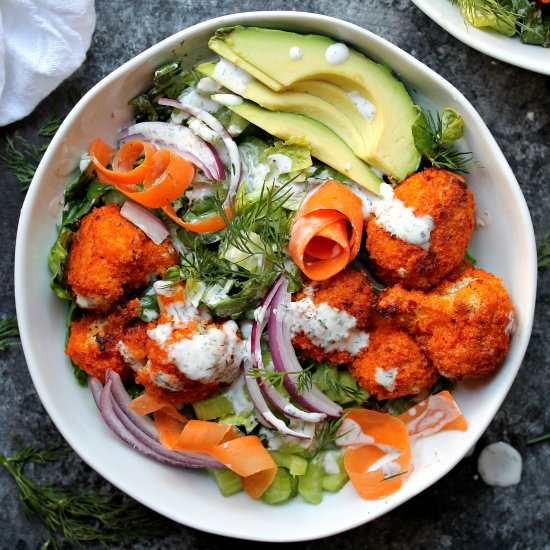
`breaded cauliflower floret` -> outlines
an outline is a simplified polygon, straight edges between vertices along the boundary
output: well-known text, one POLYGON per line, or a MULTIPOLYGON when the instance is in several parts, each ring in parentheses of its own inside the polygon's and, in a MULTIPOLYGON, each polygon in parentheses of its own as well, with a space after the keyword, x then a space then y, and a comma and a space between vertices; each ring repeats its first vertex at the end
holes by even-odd
POLYGON ((461 176, 445 170, 436 168, 429 168, 409 176, 395 188, 395 198, 401 200, 406 207, 413 207, 415 216, 430 216, 435 224, 430 234, 431 240, 428 248, 406 242, 388 232, 372 215, 366 225, 367 238, 366 246, 371 258, 371 266, 377 278, 389 285, 400 283, 406 288, 427 289, 439 283, 456 269, 460 267, 474 228, 474 199, 461 176))
POLYGON ((231 384, 239 375, 244 347, 237 324, 233 320, 215 324, 208 315, 204 315, 185 299, 182 286, 163 287, 160 283, 156 283, 161 314, 158 320, 147 324, 147 355, 148 361, 145 367, 138 372, 136 382, 144 385, 147 392, 175 404, 192 403, 214 395, 223 387, 231 384))
POLYGON ((368 337, 363 331, 368 326, 370 314, 376 301, 376 297, 366 274, 349 267, 327 280, 318 282, 310 282, 299 292, 295 294, 291 305, 293 345, 298 351, 299 356, 304 359, 308 358, 321 362, 328 362, 334 364, 342 364, 351 362, 368 337))
POLYGON ((513 308, 506 290, 500 279, 488 272, 468 266, 459 276, 445 281, 429 292, 405 289, 400 285, 385 290, 381 296, 378 306, 383 313, 411 332, 420 347, 431 361, 440 374, 451 379, 475 378, 487 375, 495 370, 508 352, 513 320, 513 308))
POLYGON ((107 311, 122 298, 125 293, 146 285, 157 275, 162 275, 167 268, 177 263, 177 253, 167 239, 158 246, 148 238, 143 231, 123 217, 120 213, 120 208, 115 204, 109 204, 102 207, 94 209, 82 219, 80 227, 72 238, 65 271, 66 281, 74 293, 79 307, 100 312, 107 311))
POLYGON ((123 308, 118 308, 106 317, 93 312, 85 313, 82 318, 70 324, 70 333, 65 352, 77 366, 92 376, 104 382, 106 369, 111 369, 118 373, 124 381, 132 375, 132 368, 137 364, 144 364, 146 336, 145 325, 136 315, 139 305, 138 300, 133 300, 123 308))
POLYGON ((348 367, 349 371, 363 388, 380 400, 397 398, 410 395, 416 395, 431 388, 436 381, 437 373, 420 348, 408 332, 383 318, 378 318, 373 323, 369 332, 369 343, 368 348, 362 351, 348 367))

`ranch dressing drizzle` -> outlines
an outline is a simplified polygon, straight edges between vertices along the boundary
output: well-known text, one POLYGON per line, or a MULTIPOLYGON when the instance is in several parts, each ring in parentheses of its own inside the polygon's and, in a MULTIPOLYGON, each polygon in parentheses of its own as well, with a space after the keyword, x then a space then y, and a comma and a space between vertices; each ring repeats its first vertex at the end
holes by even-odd
POLYGON ((489 445, 483 449, 478 459, 478 472, 484 482, 489 485, 494 486, 506 487, 519 483, 521 479, 522 467, 522 458, 519 452, 508 444, 501 441, 489 445))
POLYGON ((302 332, 310 338, 313 344, 329 351, 346 351, 355 356, 362 349, 367 347, 369 342, 369 333, 355 329, 357 321, 355 317, 344 311, 332 307, 325 302, 318 305, 314 303, 311 297, 307 297, 289 304, 291 315, 291 322, 290 331, 293 336, 302 332))
POLYGON ((290 48, 289 55, 292 60, 298 60, 302 58, 303 57, 303 53, 301 48, 296 46, 290 48))
POLYGON ((220 59, 220 60, 215 67, 213 76, 215 81, 216 81, 235 93, 240 94, 244 93, 247 83, 253 81, 253 78, 247 73, 236 65, 224 59, 220 59))
POLYGON ((338 65, 342 64, 346 61, 350 54, 349 49, 345 44, 341 43, 336 43, 328 47, 325 52, 325 58, 327 63, 331 65, 338 65))
POLYGON ((363 214, 366 219, 372 214, 377 218, 377 223, 383 226, 386 231, 398 238, 410 244, 416 245, 426 250, 430 248, 430 236, 435 224, 433 219, 430 215, 420 216, 415 216, 413 207, 406 207, 400 199, 395 198, 393 189, 390 184, 382 183, 380 187, 380 197, 356 186, 354 191, 363 201, 363 214))
POLYGON ((347 93, 348 96, 352 101, 363 118, 365 118, 369 123, 373 122, 376 115, 376 108, 374 104, 362 96, 358 91, 352 91, 347 93))
POLYGON ((375 381, 387 390, 387 391, 392 392, 396 389, 396 379, 398 371, 398 367, 387 369, 387 370, 380 367, 377 367, 375 371, 375 381))

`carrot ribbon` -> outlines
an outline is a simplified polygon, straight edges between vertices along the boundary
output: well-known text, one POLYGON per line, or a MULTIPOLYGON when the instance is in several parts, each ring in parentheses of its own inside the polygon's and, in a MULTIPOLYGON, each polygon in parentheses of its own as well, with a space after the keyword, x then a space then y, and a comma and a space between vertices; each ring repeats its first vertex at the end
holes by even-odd
POLYGON ((326 280, 345 268, 356 256, 360 247, 363 225, 362 201, 348 187, 333 180, 328 180, 304 202, 297 214, 291 229, 289 248, 294 261, 305 275, 313 280, 326 280))
POLYGON ((188 420, 181 415, 177 417, 170 408, 166 408, 160 399, 139 396, 128 405, 138 414, 147 414, 154 411, 154 419, 159 435, 160 442, 166 449, 179 452, 202 453, 211 456, 239 475, 242 479, 244 491, 254 499, 258 499, 270 485, 275 477, 278 468, 258 437, 250 435, 240 437, 235 426, 200 420, 188 420))
POLYGON ((193 164, 167 149, 160 149, 149 143, 138 140, 132 140, 124 143, 113 157, 115 149, 98 138, 91 144, 90 156, 100 182, 113 185, 127 197, 148 208, 161 208, 174 222, 190 231, 198 233, 216 231, 225 228, 227 219, 231 218, 231 208, 225 209, 226 219, 221 214, 216 214, 206 219, 195 222, 185 222, 179 218, 171 204, 184 193, 193 180, 195 169, 193 164), (106 168, 110 162, 113 169, 106 168), (135 164, 142 157, 141 163, 135 164))

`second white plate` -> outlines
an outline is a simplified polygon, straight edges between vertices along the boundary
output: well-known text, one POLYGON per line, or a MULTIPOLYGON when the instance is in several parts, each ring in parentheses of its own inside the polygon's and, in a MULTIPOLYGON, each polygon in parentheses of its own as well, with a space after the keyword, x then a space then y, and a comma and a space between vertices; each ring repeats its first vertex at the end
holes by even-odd
POLYGON ((460 41, 481 52, 494 58, 525 69, 543 74, 550 75, 550 49, 539 46, 524 44, 517 37, 508 37, 497 33, 476 28, 466 24, 459 8, 451 3, 450 0, 412 0, 415 5, 434 21, 460 41))

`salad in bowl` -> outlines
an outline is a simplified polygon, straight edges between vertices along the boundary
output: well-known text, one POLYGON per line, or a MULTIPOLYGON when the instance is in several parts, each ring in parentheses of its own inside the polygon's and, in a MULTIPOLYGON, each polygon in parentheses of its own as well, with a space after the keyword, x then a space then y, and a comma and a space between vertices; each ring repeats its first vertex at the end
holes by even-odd
MULTIPOLYGON (((486 189, 476 189, 476 175, 488 158, 463 143, 471 122, 486 131, 469 109, 435 87, 432 101, 394 71, 411 62, 388 46, 372 37, 364 44, 334 31, 343 25, 363 37, 364 31, 331 19, 303 14, 303 25, 267 24, 257 13, 238 21, 226 18, 199 25, 183 48, 159 47, 157 55, 135 60, 142 74, 127 87, 114 75, 101 92, 117 99, 108 124, 85 126, 101 101, 91 92, 86 109, 65 123, 87 130, 73 143, 63 142, 79 168, 59 186, 50 206, 59 205, 56 232, 48 247, 50 302, 67 329, 56 349, 64 364, 57 367, 78 414, 64 435, 94 467, 139 500, 185 524, 241 538, 284 541, 318 537, 357 525, 411 497, 428 477, 432 483, 460 459, 483 432, 511 384, 528 340, 532 315, 532 294, 521 295, 498 255, 494 261, 483 245, 483 232, 493 232, 486 189), (262 528, 229 528, 230 518, 220 519, 226 498, 253 512, 262 528), (284 517, 298 507, 305 510, 305 530, 285 535, 268 528, 269 517, 284 517), (360 513, 321 529, 312 527, 319 512, 333 514, 336 501, 359 507, 360 513), (102 458, 73 438, 85 422, 86 437, 116 451, 102 458), (196 501, 196 509, 179 515, 170 504, 196 501), (219 511, 216 527, 202 519, 208 506, 219 511), (137 468, 136 484, 128 483, 127 463, 137 468), (484 401, 496 385, 498 397, 484 401)), ((506 192, 499 200, 520 202, 514 207, 528 220, 521 193, 505 170, 506 192)), ((64 415, 46 396, 54 421, 64 415)), ((532 247, 522 252, 533 267, 532 247)))

